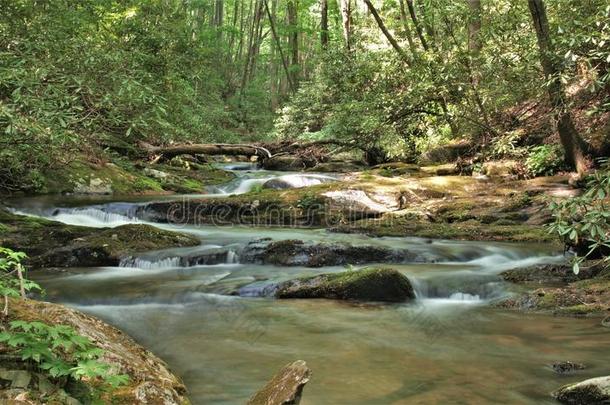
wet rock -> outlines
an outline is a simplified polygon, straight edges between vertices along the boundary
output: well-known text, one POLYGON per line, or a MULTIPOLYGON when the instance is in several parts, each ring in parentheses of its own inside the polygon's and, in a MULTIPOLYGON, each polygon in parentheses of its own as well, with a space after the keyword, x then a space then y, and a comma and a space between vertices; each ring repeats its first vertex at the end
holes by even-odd
POLYGON ((301 188, 333 181, 336 179, 328 176, 308 174, 297 174, 293 175, 287 175, 272 179, 269 180, 262 184, 264 189, 273 189, 277 190, 297 188, 301 188))
POLYGON ((329 208, 332 210, 339 210, 347 213, 349 217, 357 219, 378 216, 391 210, 388 207, 373 200, 362 190, 343 190, 339 191, 332 191, 322 194, 329 199, 329 208))
POLYGON ((588 279, 595 277, 603 271, 603 266, 597 263, 586 263, 582 266, 578 275, 574 274, 572 266, 568 264, 563 263, 559 264, 549 264, 537 265, 528 267, 509 270, 502 272, 501 275, 504 280, 515 283, 538 283, 542 284, 559 283, 568 283, 588 279))
POLYGON ((292 298, 318 298, 365 301, 386 302, 405 302, 415 299, 415 294, 409 279, 394 269, 364 269, 364 270, 330 274, 324 274, 312 277, 293 280, 280 284, 275 294, 277 298, 283 299, 292 298))
MULTIPOLYGON (((188 403, 185 386, 179 378, 173 375, 165 363, 153 354, 142 347, 124 333, 100 320, 76 310, 59 305, 31 300, 11 300, 9 307, 9 318, 14 319, 26 319, 39 321, 52 325, 56 324, 69 326, 75 329, 77 333, 90 339, 93 343, 104 351, 102 360, 118 373, 129 375, 129 383, 111 394, 114 396, 112 403, 129 404, 153 404, 176 405, 188 403)), ((57 391, 56 395, 67 395, 56 403, 66 404, 78 404, 76 400, 69 395, 74 395, 69 388, 65 387, 57 391)))
POLYGON ((310 167, 306 161, 299 157, 293 156, 275 156, 269 159, 265 159, 262 163, 263 168, 269 170, 285 171, 296 170, 301 170, 307 167, 310 167))
POLYGON ((87 183, 83 182, 79 182, 74 186, 73 192, 77 194, 109 194, 113 193, 112 184, 103 179, 97 178, 91 178, 87 183))
POLYGON ((443 163, 452 162, 469 153, 474 146, 467 140, 460 140, 432 149, 421 155, 420 159, 420 163, 426 165, 443 163))
POLYGON ((584 364, 576 363, 569 361, 564 361, 560 362, 556 362, 551 365, 552 369, 558 374, 568 374, 576 371, 585 369, 586 367, 584 364))
POLYGON ((566 404, 582 405, 605 404, 610 402, 610 376, 603 377, 593 378, 581 382, 564 386, 552 394, 560 402, 566 404))
POLYGON ((604 319, 603 319, 601 323, 603 327, 605 327, 610 328, 610 316, 609 316, 604 319))
POLYGON ((375 246, 354 246, 349 244, 304 242, 300 240, 286 240, 274 242, 267 239, 261 239, 248 244, 240 254, 240 262, 245 263, 268 264, 282 266, 293 266, 316 267, 383 262, 387 263, 420 262, 426 261, 423 257, 405 250, 397 250, 375 246))
POLYGON ((329 161, 331 162, 318 163, 314 167, 306 169, 309 171, 325 173, 345 173, 362 171, 364 168, 363 162, 349 161, 329 161))
POLYGON ((481 169, 481 173, 490 177, 508 177, 514 175, 518 172, 519 168, 519 163, 515 161, 491 161, 483 163, 481 169))
POLYGON ((163 230, 147 225, 124 225, 113 229, 91 230, 90 234, 68 241, 65 245, 48 251, 32 258, 30 264, 35 267, 85 267, 114 266, 118 265, 123 257, 131 253, 174 247, 196 246, 200 241, 188 235, 163 230))
POLYGON ((300 403, 304 387, 310 379, 312 373, 304 361, 298 360, 286 366, 267 383, 263 388, 253 395, 251 399, 248 401, 248 405, 297 405, 300 403))

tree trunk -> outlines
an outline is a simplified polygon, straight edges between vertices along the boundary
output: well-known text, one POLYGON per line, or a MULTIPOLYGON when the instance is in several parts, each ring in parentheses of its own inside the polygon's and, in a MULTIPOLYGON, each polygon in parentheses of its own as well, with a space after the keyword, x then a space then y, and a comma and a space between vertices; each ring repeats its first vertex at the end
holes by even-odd
POLYGON ((327 49, 329 40, 328 21, 328 0, 321 0, 321 25, 320 38, 322 49, 327 49))
POLYGON ((585 155, 587 146, 576 129, 566 102, 564 90, 559 76, 560 70, 556 61, 557 56, 555 55, 552 42, 550 36, 550 30, 545 5, 543 0, 528 0, 528 3, 537 36, 541 63, 546 78, 549 82, 548 89, 548 95, 552 106, 554 110, 554 117, 561 142, 565 151, 565 158, 567 164, 581 175, 587 171, 585 155))
MULTIPOLYGON (((292 82, 289 69, 288 64, 283 52, 280 39, 277 33, 275 26, 275 22, 268 5, 268 0, 263 0, 271 28, 272 34, 275 40, 276 45, 282 62, 290 90, 294 92, 295 88, 292 82)), ((280 87, 282 87, 281 84, 280 82, 280 87)))
MULTIPOLYGON (((479 69, 479 58, 482 47, 482 42, 480 37, 480 33, 482 26, 482 11, 481 0, 468 0, 470 12, 468 27, 468 43, 469 55, 468 68, 470 72, 470 79, 473 92, 474 101, 478 108, 487 127, 491 129, 491 121, 488 114, 479 91, 479 86, 481 79, 481 75, 479 69)), ((487 141, 484 139, 484 143, 487 141)))
POLYGON ((340 0, 340 5, 342 20, 342 25, 345 44, 347 50, 349 51, 351 48, 351 0, 340 0))
POLYGON ((291 52, 291 66, 292 84, 296 87, 298 87, 299 75, 299 42, 298 27, 297 0, 289 0, 287 4, 287 11, 288 23, 290 27, 289 41, 291 52))
POLYGON ((370 0, 364 0, 364 1, 368 8, 371 13, 375 19, 379 27, 388 41, 389 41, 392 46, 404 61, 410 64, 410 62, 407 55, 392 35, 387 28, 373 5, 370 0))
POLYGON ((407 2, 409 13, 416 30, 417 35, 421 42, 425 51, 429 49, 428 45, 423 33, 423 30, 419 22, 414 5, 413 0, 406 0, 407 2))
POLYGON ((403 25, 404 30, 404 34, 408 42, 413 58, 417 58, 417 49, 410 29, 404 0, 399 0, 400 15, 403 25))
POLYGON ((165 161, 176 156, 187 154, 220 155, 243 156, 261 156, 269 159, 272 155, 266 148, 255 145, 225 144, 196 144, 176 145, 164 147, 157 147, 140 141, 140 147, 149 155, 161 155, 165 161))

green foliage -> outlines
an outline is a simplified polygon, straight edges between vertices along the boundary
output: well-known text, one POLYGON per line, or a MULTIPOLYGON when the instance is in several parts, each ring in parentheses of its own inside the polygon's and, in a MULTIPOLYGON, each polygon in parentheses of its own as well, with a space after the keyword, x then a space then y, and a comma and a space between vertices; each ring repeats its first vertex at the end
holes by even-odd
POLYGON ((553 202, 549 206, 555 221, 549 225, 549 231, 557 235, 569 246, 575 248, 577 256, 574 262, 574 271, 578 273, 580 263, 586 259, 603 257, 605 261, 610 263, 610 258, 607 254, 610 248, 610 211, 608 204, 610 197, 610 171, 607 163, 604 168, 588 178, 585 193, 581 196, 553 202))
MULTIPOLYGON (((41 287, 36 283, 26 278, 26 271, 22 264, 22 260, 27 256, 22 252, 16 252, 7 248, 0 247, 0 296, 7 297, 17 298, 21 297, 21 290, 26 293, 32 291, 42 291, 41 287)), ((4 309, 6 313, 7 308, 4 309)))
POLYGON ((319 208, 323 202, 316 194, 309 192, 300 198, 297 202, 297 207, 305 211, 319 208))
MULTIPOLYGON (((3 329, 0 323, 0 344, 7 346, 15 350, 23 361, 32 361, 52 378, 70 377, 79 380, 86 380, 90 382, 101 383, 96 389, 104 390, 118 387, 128 382, 128 376, 115 374, 109 365, 100 360, 104 352, 95 346, 89 339, 78 334, 73 328, 63 325, 49 325, 42 322, 27 322, 23 320, 16 320, 9 323, 8 328, 3 329)), ((27 292, 35 290, 42 291, 39 285, 27 278, 22 262, 26 255, 0 246, 0 295, 5 297, 22 298, 21 291, 27 292)), ((4 313, 6 317, 8 309, 5 305, 4 313)))
POLYGON ((542 145, 531 148, 525 161, 525 167, 527 171, 531 176, 552 175, 556 173, 562 166, 564 161, 562 149, 555 145, 542 145))
POLYGON ((107 389, 116 388, 127 383, 129 378, 125 375, 115 374, 110 366, 100 360, 104 352, 95 346, 89 339, 77 333, 73 328, 63 325, 57 325, 51 326, 41 322, 28 322, 19 320, 10 322, 8 330, 0 333, 0 342, 15 350, 23 361, 32 361, 53 378, 71 377, 76 380, 84 380, 96 383, 101 382, 101 389, 107 389))
POLYGON ((265 189, 263 185, 264 184, 256 184, 250 189, 250 193, 257 194, 258 194, 262 193, 265 189))

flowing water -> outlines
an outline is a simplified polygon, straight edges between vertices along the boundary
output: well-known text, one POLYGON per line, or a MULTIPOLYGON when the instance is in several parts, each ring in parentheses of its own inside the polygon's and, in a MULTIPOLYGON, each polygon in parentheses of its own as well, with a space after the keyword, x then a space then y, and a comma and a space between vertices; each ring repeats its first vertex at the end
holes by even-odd
MULTIPOLYGON (((157 225, 190 233, 201 239, 201 246, 150 252, 124 259, 119 267, 84 269, 76 268, 36 275, 52 301, 61 302, 100 317, 122 329, 168 362, 174 371, 185 380, 194 404, 242 404, 282 366, 297 359, 305 359, 315 374, 305 389, 303 404, 414 404, 553 403, 548 392, 567 382, 608 373, 608 334, 597 321, 521 314, 494 309, 488 305, 511 294, 511 288, 497 276, 502 270, 563 259, 545 246, 424 240, 415 238, 372 238, 362 235, 331 234, 323 230, 249 228, 245 227, 175 226, 157 225), (337 242, 407 249, 419 253, 427 262, 391 265, 409 277, 418 295, 415 303, 386 305, 349 303, 324 300, 274 300, 264 296, 277 282, 301 276, 349 270, 337 266, 319 269, 267 266, 240 263, 240 251, 246 243, 261 237, 337 242), (586 363, 590 368, 570 377, 556 376, 548 364, 564 360, 586 363)), ((66 223, 101 227, 140 222, 136 209, 147 201, 63 201, 22 200, 16 212, 47 217, 66 223)), ((239 175, 230 185, 206 191, 206 195, 241 193, 278 175, 241 166, 228 168, 239 175)), ((301 176, 290 173, 288 180, 298 187, 334 180, 333 176, 301 176)))

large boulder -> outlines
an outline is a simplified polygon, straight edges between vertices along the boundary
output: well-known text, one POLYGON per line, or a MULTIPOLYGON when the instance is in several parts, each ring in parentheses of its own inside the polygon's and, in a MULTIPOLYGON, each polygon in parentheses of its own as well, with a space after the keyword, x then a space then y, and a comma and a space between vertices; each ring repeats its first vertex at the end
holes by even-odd
POLYGON ((293 280, 280 284, 275 292, 275 296, 282 299, 293 298, 318 298, 365 301, 386 302, 405 302, 415 299, 415 294, 412 286, 408 278, 397 271, 392 269, 377 269, 373 268, 356 271, 349 271, 341 273, 325 274, 312 277, 293 280))
MULTIPOLYGON (((129 378, 128 384, 110 393, 113 398, 104 394, 101 403, 133 404, 147 404, 180 405, 189 403, 186 394, 186 388, 182 381, 170 371, 169 367, 159 358, 139 345, 131 338, 124 333, 100 320, 77 310, 54 304, 29 300, 11 300, 9 307, 9 319, 26 319, 30 321, 40 321, 50 325, 65 325, 71 327, 79 334, 89 339, 95 345, 103 350, 102 361, 108 364, 119 374, 126 374, 129 378)), ((22 391, 11 391, 12 398, 24 398, 26 390, 18 387, 29 386, 28 390, 33 389, 42 393, 48 389, 48 381, 41 385, 40 374, 36 374, 37 383, 34 385, 24 373, 20 381, 13 380, 13 387, 22 391)), ((78 404, 73 399, 66 396, 61 402, 48 401, 32 402, 7 402, 10 403, 47 403, 78 404)), ((0 403, 6 403, 2 401, 4 392, 0 387, 0 403)), ((5 356, 4 348, 0 346, 0 355, 5 356)), ((70 391, 69 385, 65 389, 70 391)), ((74 395, 81 391, 76 391, 74 395)))
POLYGON ((164 230, 146 224, 132 224, 111 228, 95 228, 69 225, 40 218, 13 214, 0 208, 0 222, 3 226, 3 230, 0 234, 0 245, 18 251, 22 251, 28 254, 27 265, 33 267, 78 267, 117 266, 123 257, 140 252, 176 247, 196 246, 200 243, 198 239, 186 234, 164 230))
POLYGON ((580 405, 605 404, 610 403, 610 376, 606 376, 604 377, 593 378, 578 383, 570 384, 564 386, 552 394, 559 402, 566 404, 580 405))
POLYGON ((253 395, 251 399, 248 401, 248 405, 298 405, 301 400, 303 389, 309 380, 312 372, 303 360, 298 360, 286 366, 275 375, 263 388, 253 395))
POLYGON ((299 240, 292 240, 272 241, 268 239, 261 239, 249 243, 240 254, 240 262, 245 263, 251 263, 284 266, 294 266, 315 267, 332 266, 352 264, 379 263, 424 262, 425 258, 406 250, 399 250, 376 246, 357 246, 341 243, 324 243, 306 242, 299 240))

